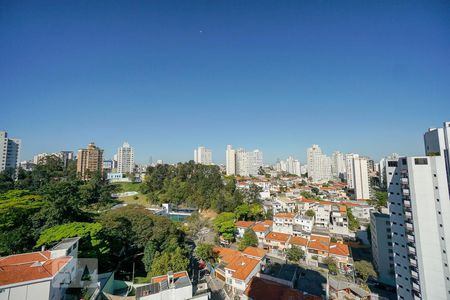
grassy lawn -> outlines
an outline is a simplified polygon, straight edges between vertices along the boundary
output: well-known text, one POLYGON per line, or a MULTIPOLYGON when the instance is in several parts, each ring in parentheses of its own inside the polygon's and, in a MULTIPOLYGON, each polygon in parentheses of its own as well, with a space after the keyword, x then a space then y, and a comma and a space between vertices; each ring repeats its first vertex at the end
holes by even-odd
POLYGON ((121 183, 113 183, 121 188, 119 192, 128 192, 133 191, 140 192, 140 190, 142 183, 120 182, 121 183))
POLYGON ((132 196, 123 197, 119 198, 119 202, 120 201, 127 204, 136 204, 144 206, 149 207, 151 206, 148 201, 146 196, 140 193, 138 195, 132 196))

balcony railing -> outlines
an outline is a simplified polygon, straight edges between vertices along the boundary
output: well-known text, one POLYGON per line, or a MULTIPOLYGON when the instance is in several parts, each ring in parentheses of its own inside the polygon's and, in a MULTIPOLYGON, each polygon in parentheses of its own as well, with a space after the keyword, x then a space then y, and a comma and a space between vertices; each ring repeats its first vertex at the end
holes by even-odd
POLYGON ((411 266, 416 267, 417 267, 417 260, 413 258, 410 258, 409 261, 411 265, 411 266))
POLYGON ((416 254, 416 249, 414 247, 408 246, 408 253, 415 256, 416 254))
POLYGON ((418 279, 419 274, 417 272, 413 271, 411 271, 411 274, 412 278, 417 279, 418 279))
POLYGON ((408 189, 403 189, 402 192, 403 195, 408 196, 410 195, 410 190, 408 189))
POLYGON ((415 241, 415 239, 413 235, 408 234, 407 237, 408 238, 408 242, 414 243, 415 241))
POLYGON ((408 178, 401 178, 401 184, 404 184, 405 185, 409 183, 409 182, 408 178))

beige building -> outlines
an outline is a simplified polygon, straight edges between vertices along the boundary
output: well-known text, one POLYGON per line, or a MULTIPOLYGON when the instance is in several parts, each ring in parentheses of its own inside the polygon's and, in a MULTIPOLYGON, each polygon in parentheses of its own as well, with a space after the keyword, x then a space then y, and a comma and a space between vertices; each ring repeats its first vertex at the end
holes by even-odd
POLYGON ((103 154, 103 150, 97 147, 94 143, 90 143, 86 149, 82 149, 78 150, 77 165, 77 172, 82 179, 89 179, 91 173, 97 172, 102 170, 103 154))

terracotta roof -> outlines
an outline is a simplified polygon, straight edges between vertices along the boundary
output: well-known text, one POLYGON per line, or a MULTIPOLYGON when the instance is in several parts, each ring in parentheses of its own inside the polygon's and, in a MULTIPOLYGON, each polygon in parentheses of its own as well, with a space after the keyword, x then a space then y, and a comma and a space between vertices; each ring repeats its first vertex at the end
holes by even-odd
POLYGON ((244 293, 248 298, 255 300, 277 299, 278 300, 320 300, 321 298, 317 296, 311 295, 306 295, 302 292, 295 289, 290 288, 284 285, 268 280, 257 277, 253 277, 249 284, 244 293))
POLYGON ((260 260, 255 259, 247 257, 243 255, 239 255, 239 256, 234 257, 234 259, 226 265, 225 269, 230 269, 235 271, 232 276, 234 278, 241 280, 246 280, 252 272, 258 265, 260 261, 260 260))
POLYGON ((280 213, 275 215, 274 214, 274 218, 288 218, 293 219, 295 217, 295 213, 280 213))
POLYGON ((35 252, 9 256, 0 258, 0 286, 42 279, 50 278, 57 274, 72 258, 67 256, 51 259, 50 256, 50 251, 44 251, 42 252, 35 252))
POLYGON ((339 211, 343 213, 346 213, 347 211, 347 207, 344 205, 340 205, 339 207, 339 211))
POLYGON ((263 258, 266 255, 267 251, 263 249, 254 247, 248 247, 244 249, 243 254, 255 257, 263 258))
POLYGON ((269 220, 265 220, 267 221, 260 222, 255 224, 252 229, 255 232, 263 232, 269 230, 271 229, 269 228, 273 225, 273 221, 269 220))
POLYGON ((243 228, 248 228, 254 225, 256 223, 252 221, 237 221, 235 224, 236 227, 243 228))
MULTIPOLYGON (((157 276, 152 278, 151 281, 151 283, 159 283, 163 281, 167 280, 168 276, 166 275, 160 275, 162 276, 157 276)), ((179 278, 188 277, 188 273, 186 271, 182 271, 173 274, 174 278, 179 278)))
POLYGON ((286 242, 288 241, 290 236, 289 234, 274 232, 269 232, 265 238, 267 240, 272 240, 286 242))
POLYGON ((214 247, 213 251, 216 253, 221 260, 227 262, 227 263, 233 260, 234 257, 237 256, 241 255, 241 253, 239 251, 228 248, 218 247, 214 247))
POLYGON ((311 235, 310 238, 308 245, 308 249, 309 248, 317 250, 324 251, 328 252, 331 238, 328 236, 311 235))
POLYGON ((306 247, 308 243, 308 239, 296 236, 292 236, 290 240, 289 241, 290 244, 298 246, 304 246, 306 247))
POLYGON ((349 256, 350 254, 348 246, 344 244, 340 243, 330 243, 329 249, 329 253, 332 254, 342 256, 349 256))

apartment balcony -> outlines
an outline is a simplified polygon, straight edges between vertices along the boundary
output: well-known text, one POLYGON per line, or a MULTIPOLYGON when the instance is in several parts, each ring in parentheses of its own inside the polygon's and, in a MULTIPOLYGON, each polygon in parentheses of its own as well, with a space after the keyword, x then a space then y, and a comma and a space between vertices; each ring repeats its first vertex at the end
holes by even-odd
POLYGON ((408 178, 401 178, 401 184, 406 185, 410 182, 409 181, 408 178))
POLYGON ((409 196, 410 194, 410 190, 405 188, 403 189, 402 190, 402 194, 406 196, 409 196))
POLYGON ((418 281, 419 275, 416 271, 411 271, 411 274, 412 278, 417 279, 418 281))
POLYGON ((420 287, 417 283, 413 282, 412 287, 414 291, 420 292, 420 287))
POLYGON ((408 252, 410 255, 414 255, 415 257, 416 253, 416 249, 414 247, 410 246, 408 246, 408 252))
POLYGON ((411 221, 412 219, 412 213, 408 211, 406 211, 405 214, 406 221, 407 220, 411 221))
POLYGON ((422 300, 422 296, 421 296, 420 292, 414 291, 413 292, 414 300, 422 300))
POLYGON ((415 268, 417 268, 417 260, 413 258, 410 258, 409 261, 411 266, 415 268))
POLYGON ((410 232, 414 231, 414 227, 412 223, 410 222, 405 222, 405 226, 407 231, 412 231, 410 232))
POLYGON ((411 201, 409 200, 404 200, 403 203, 405 207, 406 208, 411 208, 411 201))
POLYGON ((407 236, 408 242, 413 243, 415 242, 415 239, 413 235, 408 234, 407 236))

